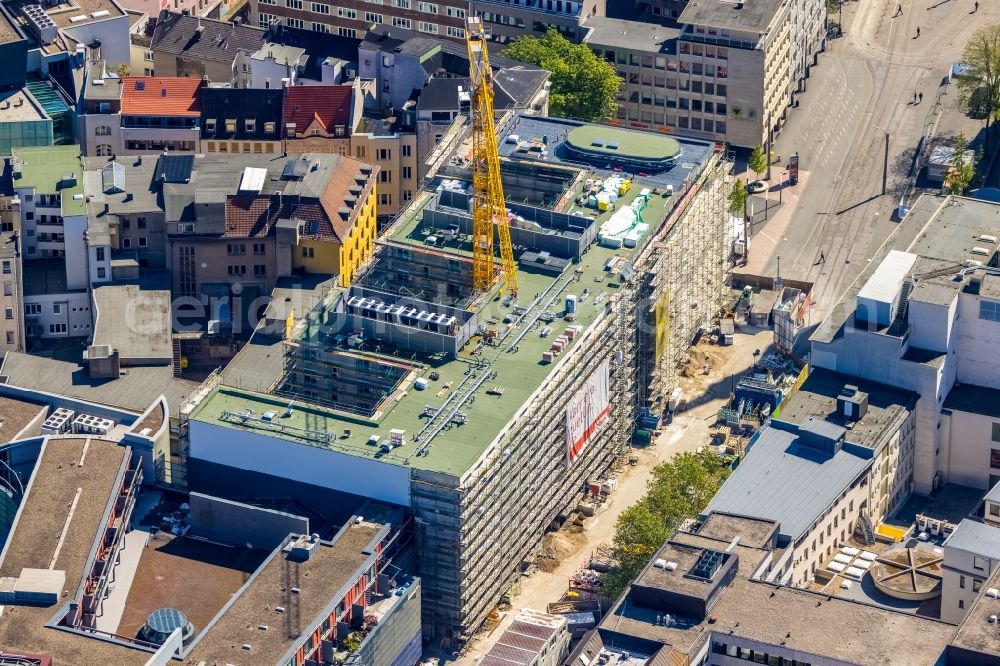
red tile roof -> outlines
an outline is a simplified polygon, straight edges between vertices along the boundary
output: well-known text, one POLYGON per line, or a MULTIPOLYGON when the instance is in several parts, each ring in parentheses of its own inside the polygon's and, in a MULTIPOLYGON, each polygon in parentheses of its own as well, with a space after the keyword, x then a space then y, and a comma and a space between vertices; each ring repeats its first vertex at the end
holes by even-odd
POLYGON ((335 125, 343 125, 347 127, 350 123, 353 86, 349 84, 342 85, 324 85, 294 86, 286 89, 283 123, 295 123, 297 132, 302 133, 315 120, 329 133, 333 132, 335 125))
POLYGON ((226 231, 222 236, 234 238, 265 237, 269 235, 278 217, 277 211, 273 211, 271 206, 272 200, 271 196, 255 195, 235 195, 227 197, 225 208, 226 231))
POLYGON ((183 77, 123 77, 122 114, 130 115, 200 117, 199 90, 204 83, 202 79, 183 77))

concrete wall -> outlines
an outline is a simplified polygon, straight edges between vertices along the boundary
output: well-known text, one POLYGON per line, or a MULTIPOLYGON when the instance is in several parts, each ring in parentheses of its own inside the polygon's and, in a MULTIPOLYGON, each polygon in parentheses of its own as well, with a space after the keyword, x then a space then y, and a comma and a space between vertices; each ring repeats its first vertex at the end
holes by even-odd
POLYGON ((122 15, 88 23, 78 27, 68 27, 60 30, 74 39, 78 43, 90 45, 97 39, 101 44, 100 54, 102 59, 106 60, 112 67, 122 64, 127 64, 131 62, 131 52, 129 32, 129 16, 124 13, 122 15))
POLYGON ((1000 346, 1000 322, 979 319, 979 305, 980 297, 963 294, 959 298, 958 309, 959 325, 957 338, 958 381, 964 384, 971 384, 993 388, 1000 388, 1000 354, 995 353, 1000 346))
POLYGON ((309 534, 309 519, 284 512, 267 509, 193 492, 189 496, 191 526, 193 534, 215 540, 238 545, 249 544, 254 548, 273 549, 290 534, 309 534))
POLYGON ((981 589, 1000 563, 1000 559, 981 556, 958 548, 950 547, 946 543, 944 547, 944 556, 941 607, 941 620, 957 625, 964 619, 981 589))
POLYGON ((258 433, 192 420, 190 424, 190 458, 279 477, 405 506, 410 505, 410 476, 407 468, 316 446, 275 438, 264 432, 258 433))
POLYGON ((950 410, 942 412, 941 425, 942 470, 947 481, 984 490, 989 488, 991 475, 1000 476, 1000 468, 990 468, 992 448, 1000 449, 1000 442, 994 442, 992 438, 992 425, 999 420, 980 414, 950 410))
POLYGON ((953 299, 949 305, 941 305, 922 302, 911 299, 909 303, 907 315, 910 323, 910 344, 914 347, 940 352, 950 352, 954 345, 952 338, 957 312, 957 299, 953 299))
POLYGON ((82 240, 87 228, 87 215, 63 216, 63 232, 65 236, 65 260, 67 286, 69 290, 86 289, 90 283, 90 275, 88 265, 87 246, 82 240))
POLYGON ((60 294, 40 294, 25 296, 24 301, 25 305, 36 303, 41 306, 40 316, 28 318, 28 325, 41 326, 41 338, 87 336, 92 335, 92 319, 91 304, 89 296, 85 291, 60 294), (66 324, 66 332, 50 332, 50 326, 56 324, 66 324), (56 313, 53 308, 58 304, 60 312, 56 313))

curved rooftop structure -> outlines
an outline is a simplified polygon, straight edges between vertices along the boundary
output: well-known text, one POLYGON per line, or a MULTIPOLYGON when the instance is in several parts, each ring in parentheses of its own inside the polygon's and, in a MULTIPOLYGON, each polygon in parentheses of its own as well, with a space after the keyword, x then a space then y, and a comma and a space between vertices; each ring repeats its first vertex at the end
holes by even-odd
POLYGON ((889 549, 878 556, 870 569, 873 582, 878 589, 891 597, 909 601, 930 599, 941 595, 943 556, 929 548, 919 546, 911 548, 902 547, 889 549))
POLYGON ((607 126, 581 125, 569 130, 566 137, 565 146, 568 151, 578 158, 590 161, 610 162, 617 165, 657 171, 673 167, 682 154, 681 144, 675 139, 669 136, 646 132, 639 132, 607 126))

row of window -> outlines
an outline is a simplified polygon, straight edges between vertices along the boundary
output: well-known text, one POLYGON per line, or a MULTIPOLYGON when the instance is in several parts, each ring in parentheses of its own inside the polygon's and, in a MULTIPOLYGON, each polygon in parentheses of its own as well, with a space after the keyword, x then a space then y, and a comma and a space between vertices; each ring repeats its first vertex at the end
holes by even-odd
MULTIPOLYGON (((24 307, 25 315, 30 316, 36 316, 41 314, 42 310, 42 304, 38 303, 27 303, 24 307)), ((62 314, 62 303, 56 302, 51 304, 53 314, 58 315, 62 314)), ((90 308, 89 306, 82 306, 78 308, 76 307, 71 308, 73 312, 89 312, 90 308)))
POLYGON ((674 90, 690 91, 695 93, 722 97, 726 97, 728 93, 728 84, 697 80, 679 77, 644 74, 640 75, 636 74, 629 74, 627 80, 630 85, 645 85, 674 90))
POLYGON ((275 153, 275 147, 273 143, 225 141, 207 141, 205 144, 205 149, 207 153, 258 153, 275 153))
POLYGON ((811 663, 786 657, 776 656, 760 650, 717 642, 713 642, 712 649, 713 654, 724 655, 737 658, 755 663, 764 664, 771 666, 811 666, 811 663))
MULTIPOLYGON (((226 119, 224 122, 224 131, 231 134, 236 132, 238 123, 237 119, 226 119)), ((256 130, 256 119, 250 118, 244 120, 244 131, 248 133, 254 133, 256 130)), ((276 130, 276 123, 272 121, 263 123, 263 131, 267 134, 274 134, 276 130)), ((215 132, 217 128, 217 123, 216 119, 205 119, 205 129, 210 132, 215 132)))
MULTIPOLYGON (((237 264, 233 265, 228 265, 228 275, 233 276, 245 276, 247 273, 247 266, 242 264, 237 264)), ((266 265, 260 264, 253 265, 253 273, 255 277, 266 277, 266 265)))
POLYGON ((627 118, 629 119, 628 126, 647 129, 652 125, 670 128, 687 129, 701 132, 721 134, 725 134, 727 130, 727 123, 721 120, 705 119, 698 117, 678 116, 674 114, 642 110, 638 114, 634 113, 628 114, 624 108, 619 108, 618 112, 619 124, 627 118))

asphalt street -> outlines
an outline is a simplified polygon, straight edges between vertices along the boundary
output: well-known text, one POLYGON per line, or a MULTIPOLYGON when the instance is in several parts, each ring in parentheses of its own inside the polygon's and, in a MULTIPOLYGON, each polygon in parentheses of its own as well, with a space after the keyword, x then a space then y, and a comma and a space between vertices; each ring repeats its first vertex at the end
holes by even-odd
POLYGON ((972 13, 974 0, 902 0, 903 16, 895 16, 897 0, 865 1, 844 4, 845 36, 830 41, 806 83, 807 89, 798 96, 799 107, 790 110, 786 124, 776 139, 774 151, 786 161, 789 154, 799 152, 801 169, 810 172, 791 222, 767 263, 765 273, 775 274, 779 255, 782 276, 815 282, 813 323, 832 306, 843 289, 858 276, 875 250, 883 243, 895 225, 891 217, 902 196, 914 197, 910 176, 913 157, 922 136, 937 130, 939 95, 946 90, 942 82, 952 63, 959 59, 968 37, 980 26, 1000 19, 1000 6, 983 3, 978 13, 972 13), (881 195, 886 131, 889 135, 887 195, 881 195), (923 94, 922 102, 914 104, 914 92, 923 94), (827 261, 817 262, 822 251, 827 261))

